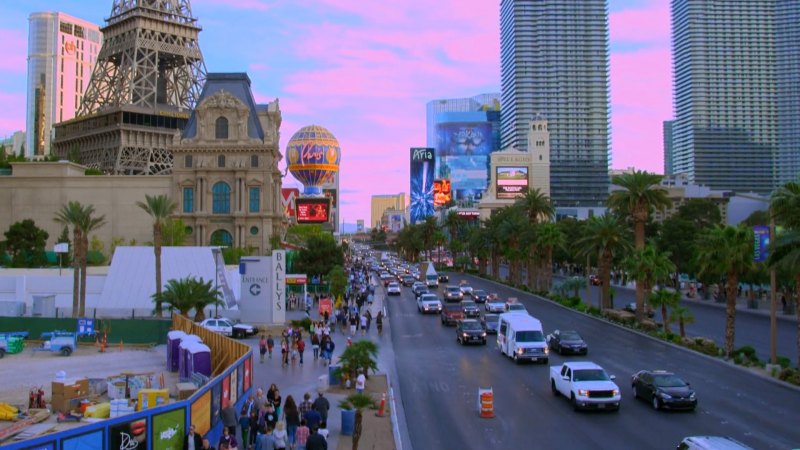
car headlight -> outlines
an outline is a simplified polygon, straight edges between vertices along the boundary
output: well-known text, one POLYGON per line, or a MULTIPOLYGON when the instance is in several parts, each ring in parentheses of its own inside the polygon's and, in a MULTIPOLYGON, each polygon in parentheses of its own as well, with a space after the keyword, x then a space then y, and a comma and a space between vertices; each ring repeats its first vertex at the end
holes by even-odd
POLYGON ((664 399, 671 399, 672 397, 668 394, 664 392, 659 392, 659 395, 664 399))
POLYGON ((520 355, 524 353, 524 349, 522 348, 517 348, 517 353, 520 355))
POLYGON ((690 399, 695 399, 696 397, 694 392, 691 392, 689 396, 690 399))
POLYGON ((544 352, 545 354, 549 354, 549 347, 545 346, 544 348, 544 352))
POLYGON ((585 389, 580 389, 577 391, 579 396, 583 396, 586 397, 589 395, 589 391, 585 389))
POLYGON ((486 337, 487 333, 485 332, 484 331, 481 335, 482 337, 486 337))
POLYGON ((616 396, 620 395, 619 391, 618 389, 614 389, 612 392, 613 397, 614 396, 616 396))
POLYGON ((464 337, 468 337, 468 334, 466 333, 462 333, 463 338, 464 337))

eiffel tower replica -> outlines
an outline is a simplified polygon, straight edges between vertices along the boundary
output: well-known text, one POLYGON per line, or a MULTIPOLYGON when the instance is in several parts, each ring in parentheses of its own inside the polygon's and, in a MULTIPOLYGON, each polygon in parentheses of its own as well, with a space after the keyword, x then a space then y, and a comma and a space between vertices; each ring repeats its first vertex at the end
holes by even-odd
POLYGON ((76 118, 56 124, 53 153, 110 174, 143 175, 170 174, 172 169, 172 154, 168 149, 177 133, 184 128, 199 97, 206 72, 197 36, 201 30, 192 14, 190 0, 113 0, 112 12, 103 29, 103 43, 86 92, 76 118))

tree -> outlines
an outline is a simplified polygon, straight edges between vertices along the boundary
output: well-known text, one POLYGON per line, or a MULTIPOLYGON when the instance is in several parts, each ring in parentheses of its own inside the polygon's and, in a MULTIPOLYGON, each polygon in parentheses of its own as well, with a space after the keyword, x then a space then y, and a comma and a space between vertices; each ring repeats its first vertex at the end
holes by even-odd
MULTIPOLYGON (((165 246, 185 246, 188 238, 187 226, 181 218, 170 218, 165 221, 162 227, 162 244, 165 246)), ((274 236, 270 239, 278 237, 274 236)))
POLYGON ((710 199, 692 198, 679 207, 675 216, 680 219, 688 221, 700 228, 708 228, 721 223, 722 217, 718 205, 710 199))
POLYGON ((352 438, 352 450, 358 450, 358 447, 363 428, 363 409, 370 407, 375 404, 370 396, 362 393, 357 393, 355 394, 351 394, 339 403, 340 408, 347 410, 355 408, 354 427, 352 438))
POLYGON ((65 226, 72 226, 73 230, 73 297, 72 318, 78 317, 80 301, 81 265, 82 231, 79 223, 84 212, 84 208, 79 202, 71 201, 62 206, 55 216, 55 221, 65 226))
POLYGON ((469 260, 472 261, 476 258, 478 261, 478 269, 481 274, 486 275, 487 263, 490 255, 491 239, 488 228, 477 226, 469 229, 466 241, 466 249, 469 255, 469 260))
POLYGON ((514 286, 520 285, 520 263, 528 256, 528 248, 522 245, 524 236, 528 227, 528 222, 521 207, 509 206, 503 208, 496 213, 499 217, 499 222, 497 226, 497 235, 501 243, 502 253, 509 263, 509 282, 514 286))
MULTIPOLYGON (((637 170, 633 172, 613 177, 611 183, 623 189, 613 191, 609 196, 608 205, 619 213, 629 217, 634 226, 634 241, 636 250, 643 250, 645 246, 645 228, 652 209, 662 209, 670 206, 671 202, 667 195, 667 191, 659 185, 663 177, 659 175, 637 170)), ((637 283, 636 290, 637 320, 641 321, 644 317, 643 310, 645 294, 641 286, 637 283)))
POLYGON ((738 292, 739 278, 753 266, 753 233, 752 229, 742 225, 736 227, 719 225, 706 231, 698 242, 698 249, 696 260, 700 275, 717 276, 724 276, 726 287, 727 312, 726 317, 725 344, 726 354, 729 358, 734 350, 736 302, 738 292))
MULTIPOLYGON (((532 190, 527 191, 524 196, 518 199, 515 203, 524 213, 527 217, 531 232, 535 233, 539 231, 534 228, 541 223, 549 222, 555 214, 555 210, 549 197, 537 188, 532 190)), ((538 251, 539 238, 535 235, 531 235, 527 240, 530 247, 527 264, 527 282, 529 289, 540 289, 539 281, 541 277, 540 274, 536 274, 537 270, 538 262, 547 258, 542 251, 538 251), (534 286, 534 279, 536 279, 536 283, 534 286)), ((552 259, 552 247, 550 250, 550 259, 552 259)), ((547 284, 549 290, 549 281, 547 284)), ((552 233, 549 237, 553 237, 552 233)))
POLYGON ((423 245, 423 249, 426 255, 426 260, 430 261, 431 257, 430 252, 434 246, 435 242, 439 239, 438 233, 439 229, 436 218, 431 216, 425 218, 425 220, 419 224, 419 235, 423 245))
POLYGON ((679 305, 673 307, 670 317, 670 322, 677 322, 679 325, 679 333, 682 339, 686 337, 685 330, 685 324, 694 322, 694 317, 689 309, 679 305))
POLYGON ((90 205, 82 208, 82 213, 77 226, 81 228, 81 250, 80 255, 81 259, 80 263, 81 271, 80 300, 78 317, 84 317, 85 315, 87 266, 88 262, 87 258, 89 251, 89 234, 101 227, 105 224, 105 216, 94 217, 94 207, 90 205))
POLYGON ((800 366, 800 180, 783 185, 773 193, 770 208, 777 222, 788 228, 786 232, 779 234, 771 246, 768 264, 773 267, 780 268, 794 275, 794 280, 796 292, 795 297, 795 309, 798 319, 798 327, 796 340, 798 356, 798 366, 800 366))
POLYGON ((70 265, 72 260, 73 246, 69 238, 69 228, 65 224, 60 235, 56 240, 56 244, 63 243, 67 244, 68 249, 67 253, 61 256, 60 261, 60 267, 62 267, 70 265))
MULTIPOLYGON (((155 255, 155 273, 156 295, 160 294, 162 289, 162 272, 161 265, 162 243, 162 228, 178 206, 165 195, 152 196, 147 194, 145 196, 145 202, 138 201, 137 205, 149 215, 153 220, 154 253, 155 255)), ((158 303, 155 312, 157 316, 162 315, 158 303)))
POLYGON ((346 271, 340 266, 338 265, 333 267, 328 274, 328 280, 330 284, 330 291, 336 300, 340 300, 344 295, 346 291, 348 281, 346 271))
POLYGON ((661 231, 656 239, 656 243, 659 251, 670 254, 670 259, 676 267, 676 273, 681 273, 686 272, 691 274, 695 273, 692 263, 696 249, 696 241, 702 230, 688 220, 673 216, 663 221, 661 231))
POLYGON ((666 334, 670 334, 669 325, 670 322, 668 314, 668 308, 672 309, 679 304, 681 297, 680 291, 674 291, 666 289, 660 289, 649 296, 649 301, 652 306, 657 308, 661 308, 664 332, 666 334))
POLYGON ((344 266, 344 256, 343 251, 330 234, 325 234, 321 235, 312 235, 308 237, 304 247, 299 250, 297 260, 297 266, 299 271, 312 275, 321 275, 328 274, 335 265, 344 266))
POLYGON ((47 265, 47 259, 45 251, 46 244, 49 234, 45 231, 37 227, 35 223, 32 219, 26 219, 12 224, 4 234, 5 238, 4 245, 5 249, 11 254, 11 267, 41 267, 47 265))
POLYGON ((205 319, 205 308, 209 306, 215 306, 222 305, 219 292, 213 285, 213 280, 204 281, 202 278, 198 279, 191 276, 179 279, 171 279, 167 281, 165 288, 161 293, 153 293, 152 298, 157 310, 161 310, 165 304, 170 311, 177 310, 182 315, 187 317, 193 308, 195 312, 194 321, 198 322, 205 319))
POLYGON ((544 286, 537 285, 538 290, 549 291, 552 283, 553 263, 553 258, 554 248, 564 245, 564 237, 559 228, 554 223, 547 223, 538 225, 536 235, 536 246, 541 252, 544 263, 543 273, 544 271, 544 286))
POLYGON ((769 224, 770 220, 770 215, 769 211, 765 210, 758 210, 750 214, 742 223, 748 226, 765 225, 769 224))
POLYGON ((614 259, 619 257, 631 248, 629 230, 618 216, 609 212, 601 216, 593 216, 586 221, 583 236, 573 243, 578 254, 583 255, 583 257, 596 255, 598 260, 598 275, 600 279, 601 298, 600 305, 601 309, 613 307, 610 295, 610 273, 613 265, 614 259))
MULTIPOLYGON (((636 281, 637 289, 641 288, 644 293, 646 298, 649 298, 652 289, 658 284, 668 280, 676 268, 669 258, 668 254, 659 252, 654 245, 650 244, 640 250, 635 250, 623 263, 624 267, 636 281)), ((636 313, 637 321, 641 323, 646 317, 644 308, 644 304, 637 304, 636 313)))

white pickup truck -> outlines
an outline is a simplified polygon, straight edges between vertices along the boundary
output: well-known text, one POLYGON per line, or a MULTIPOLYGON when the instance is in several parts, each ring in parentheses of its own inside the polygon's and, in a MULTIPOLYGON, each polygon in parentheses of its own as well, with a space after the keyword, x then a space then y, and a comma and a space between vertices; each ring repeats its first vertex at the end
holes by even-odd
POLYGON ((226 318, 209 318, 202 321, 199 325, 225 336, 236 338, 245 338, 257 334, 258 330, 256 327, 246 324, 238 323, 226 318))
POLYGON ((602 367, 592 362, 566 362, 562 366, 550 366, 550 381, 552 393, 557 396, 562 395, 569 399, 573 407, 577 411, 581 409, 602 409, 619 410, 621 398, 619 387, 613 381, 615 376, 609 376, 602 367))

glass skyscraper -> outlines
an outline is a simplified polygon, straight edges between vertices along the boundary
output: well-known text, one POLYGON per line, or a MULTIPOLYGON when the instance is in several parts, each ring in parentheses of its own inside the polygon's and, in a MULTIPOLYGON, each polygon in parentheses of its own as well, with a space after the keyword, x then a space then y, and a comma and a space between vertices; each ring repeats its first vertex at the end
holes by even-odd
MULTIPOLYGON (((672 34, 675 114, 673 164, 674 173, 686 173, 691 183, 706 185, 712 189, 766 194, 772 191, 777 182, 778 150, 778 113, 776 91, 775 0, 730 0, 723 2, 708 0, 672 0, 672 34)), ((797 84, 787 87, 796 91, 797 84)), ((790 25, 797 28, 797 21, 790 25)))
POLYGON ((778 176, 777 185, 782 185, 797 178, 800 174, 800 0, 776 0, 775 32, 776 44, 778 128, 778 159, 777 166, 778 176))
POLYGON ((25 152, 26 156, 46 156, 49 152, 53 124, 74 118, 89 83, 90 77, 101 46, 102 38, 98 25, 58 12, 42 12, 31 14, 29 18, 29 34, 28 43, 26 139, 25 152))
POLYGON ((557 207, 602 206, 608 196, 609 136, 609 49, 608 11, 607 0, 500 0, 501 81, 502 101, 501 133, 502 147, 514 146, 517 150, 527 151, 527 131, 529 122, 539 113, 548 120, 551 146, 551 196, 557 207))
POLYGON ((674 121, 663 121, 663 140, 664 162, 664 175, 670 175, 674 172, 673 167, 673 127, 674 121))

